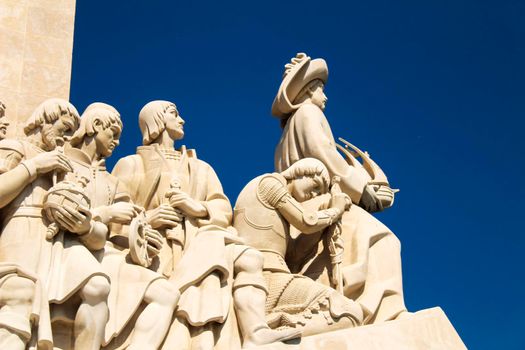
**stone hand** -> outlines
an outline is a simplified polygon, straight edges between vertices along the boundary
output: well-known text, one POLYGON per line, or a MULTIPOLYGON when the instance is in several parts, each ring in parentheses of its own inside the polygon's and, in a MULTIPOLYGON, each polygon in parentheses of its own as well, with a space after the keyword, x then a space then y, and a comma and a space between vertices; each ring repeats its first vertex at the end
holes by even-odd
POLYGON ((145 226, 144 231, 145 238, 147 242, 147 247, 149 256, 152 257, 156 256, 159 254, 163 244, 161 235, 158 231, 153 229, 150 227, 146 227, 145 226))
POLYGON ((61 227, 62 227, 69 231, 69 232, 81 235, 85 234, 89 232, 91 228, 91 224, 92 214, 88 208, 82 208, 82 207, 77 210, 66 206, 58 208, 58 212, 56 214, 56 219, 61 227))
POLYGON ((360 206, 367 211, 372 213, 373 212, 381 211, 379 198, 377 197, 375 189, 372 186, 368 185, 365 187, 363 192, 361 198, 359 205, 360 206))
POLYGON ((389 186, 383 185, 367 185, 364 190, 359 205, 369 212, 377 212, 389 207, 393 204, 394 198, 394 192, 389 186))
POLYGON ((391 207, 394 201, 394 191, 388 186, 382 185, 377 187, 376 190, 376 195, 381 205, 381 209, 391 207))
POLYGON ((46 152, 42 153, 31 159, 26 161, 32 163, 36 169, 38 174, 42 174, 47 173, 54 170, 58 170, 66 172, 70 172, 73 170, 70 162, 65 155, 55 149, 54 151, 46 152))
POLYGON ((351 203, 349 196, 344 193, 335 193, 337 194, 332 194, 330 206, 331 208, 335 208, 339 210, 339 212, 343 213, 346 209, 348 209, 351 203))
POLYGON ((166 195, 169 199, 171 206, 180 210, 187 216, 195 218, 199 218, 207 216, 208 214, 206 207, 199 202, 190 197, 189 195, 182 191, 178 190, 170 190, 166 195))
POLYGON ((168 204, 163 204, 158 207, 152 210, 146 211, 146 219, 149 224, 155 229, 163 227, 167 227, 171 228, 176 226, 183 220, 183 216, 176 210, 168 204))
POLYGON ((142 210, 140 207, 128 202, 119 202, 105 208, 108 222, 111 222, 123 224, 129 224, 133 218, 137 216, 142 210))

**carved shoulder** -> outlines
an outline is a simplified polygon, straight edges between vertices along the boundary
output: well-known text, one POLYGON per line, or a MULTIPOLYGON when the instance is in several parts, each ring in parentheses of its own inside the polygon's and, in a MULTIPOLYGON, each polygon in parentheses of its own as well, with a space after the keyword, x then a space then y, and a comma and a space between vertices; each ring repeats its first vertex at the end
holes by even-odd
POLYGON ((142 158, 138 155, 131 155, 120 159, 118 161, 114 167, 111 174, 119 180, 119 191, 125 192, 133 198, 137 195, 137 193, 141 177, 139 176, 144 172, 142 158))
POLYGON ((4 152, 15 152, 21 155, 24 155, 24 147, 21 141, 14 139, 5 139, 0 141, 0 149, 4 152))
POLYGON ((281 202, 282 198, 290 194, 289 193, 286 185, 286 181, 280 174, 275 173, 262 176, 258 184, 257 189, 257 196, 262 203, 266 206, 272 208, 276 208, 280 207, 281 202))
POLYGON ((119 178, 125 178, 133 176, 135 172, 143 170, 142 158, 138 155, 131 155, 119 159, 114 167, 111 174, 119 178))

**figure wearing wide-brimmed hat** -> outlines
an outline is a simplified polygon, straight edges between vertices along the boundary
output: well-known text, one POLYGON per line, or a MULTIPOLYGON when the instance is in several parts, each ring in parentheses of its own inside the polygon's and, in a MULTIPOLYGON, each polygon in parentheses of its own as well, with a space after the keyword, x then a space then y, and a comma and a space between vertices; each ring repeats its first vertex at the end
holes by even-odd
MULTIPOLYGON (((308 157, 317 158, 325 164, 331 177, 339 176, 341 189, 350 196, 354 205, 342 217, 343 238, 346 243, 344 254, 342 271, 345 295, 360 302, 368 322, 392 319, 406 311, 403 298, 399 241, 391 231, 369 213, 381 210, 392 205, 394 196, 385 177, 381 183, 375 181, 368 166, 371 161, 363 166, 349 152, 345 155, 353 160, 347 162, 337 150, 336 143, 329 124, 324 114, 327 99, 324 90, 328 75, 327 63, 322 59, 312 59, 303 53, 299 53, 286 65, 283 79, 272 105, 272 114, 281 120, 283 132, 275 153, 275 170, 280 173, 299 160, 308 157)), ((312 259, 305 259, 309 247, 313 248, 318 244, 305 238, 301 250, 288 255, 287 260, 293 271, 301 272, 307 275, 316 273, 313 278, 330 284, 328 274, 330 261, 322 254, 317 255, 312 259), (320 276, 318 271, 324 271, 320 276)), ((361 152, 363 157, 368 157, 365 153, 361 152)))

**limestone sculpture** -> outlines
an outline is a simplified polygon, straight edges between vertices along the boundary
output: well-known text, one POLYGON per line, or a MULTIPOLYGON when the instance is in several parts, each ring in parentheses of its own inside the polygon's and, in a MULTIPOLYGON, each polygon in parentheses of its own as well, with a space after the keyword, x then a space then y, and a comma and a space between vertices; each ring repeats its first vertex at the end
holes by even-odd
MULTIPOLYGON (((392 232, 369 213, 391 206, 394 199, 394 192, 385 181, 377 182, 367 170, 371 168, 370 162, 361 165, 350 151, 346 151, 347 160, 339 153, 329 124, 323 112, 327 101, 323 90, 328 78, 328 67, 323 59, 312 59, 301 52, 286 65, 283 79, 272 106, 272 114, 280 119, 283 131, 275 152, 275 168, 277 172, 282 172, 300 159, 310 157, 318 159, 325 164, 331 177, 339 177, 341 190, 350 196, 353 204, 348 211, 343 214, 340 227, 342 241, 345 242, 340 271, 344 295, 361 303, 365 317, 365 323, 371 323, 394 319, 406 312, 403 297, 399 241, 392 232)), ((332 264, 328 247, 323 248, 320 253, 315 253, 318 247, 318 237, 301 235, 298 239, 295 250, 288 253, 287 262, 292 271, 308 276, 330 286, 332 264), (314 258, 308 258, 313 251, 314 258)), ((366 154, 361 153, 367 162, 366 154)))
POLYGON ((152 101, 144 106, 139 115, 139 123, 143 136, 144 146, 139 147, 136 155, 125 157, 117 163, 113 172, 130 190, 135 203, 145 208, 149 223, 163 232, 164 249, 153 266, 158 271, 167 275, 182 293, 171 332, 163 348, 185 348, 191 342, 194 348, 217 348, 238 348, 239 338, 232 306, 235 310, 244 345, 249 346, 292 338, 299 334, 296 330, 270 330, 265 321, 264 308, 267 290, 262 274, 262 257, 258 251, 245 245, 229 227, 232 215, 228 198, 224 195, 220 181, 210 165, 197 158, 194 150, 175 149, 174 142, 184 137, 184 121, 173 103, 166 101, 152 101))
POLYGON ((300 203, 328 192, 330 181, 326 167, 319 161, 312 158, 305 158, 295 163, 288 169, 281 173, 267 174, 255 178, 242 190, 237 200, 234 215, 234 226, 248 244, 260 250, 264 256, 264 270, 269 292, 266 308, 268 323, 274 327, 293 326, 302 326, 303 335, 307 335, 360 325, 362 321, 362 311, 359 305, 331 288, 315 282, 307 277, 291 273, 284 259, 294 237, 290 235, 290 225, 305 234, 314 233, 329 227, 340 219, 351 200, 343 193, 332 193, 328 198, 331 202, 326 204, 326 209, 318 211, 306 211, 300 203))
POLYGON ((329 73, 325 61, 298 54, 287 66, 271 112, 281 120, 282 136, 275 152, 275 172, 260 175, 248 183, 237 198, 234 212, 213 167, 196 156, 196 150, 174 145, 184 137, 184 122, 173 102, 152 100, 139 111, 139 125, 144 141, 135 154, 120 159, 110 174, 104 163, 118 145, 123 128, 118 110, 106 103, 91 103, 80 117, 74 106, 66 100, 55 98, 43 101, 26 121, 23 138, 8 138, 4 103, 0 107, 0 349, 88 350, 145 349, 223 350, 258 349, 345 349, 357 344, 360 350, 370 349, 369 335, 380 337, 374 344, 390 344, 392 348, 420 350, 426 348, 461 349, 465 348, 443 313, 436 309, 409 314, 404 305, 399 241, 392 232, 370 214, 393 206, 395 194, 385 174, 368 154, 341 138, 342 146, 336 143, 324 112, 327 99, 323 91, 329 73))
POLYGON ((68 308, 75 330, 75 348, 100 348, 107 315, 107 294, 110 282, 89 250, 100 248, 92 245, 91 239, 99 233, 86 215, 72 216, 65 207, 61 213, 62 219, 74 221, 69 232, 62 232, 51 240, 47 239, 48 222, 43 215, 42 210, 47 192, 56 180, 57 174, 72 170, 70 162, 57 148, 63 146, 65 134, 75 131, 79 122, 78 111, 65 100, 51 99, 42 103, 30 117, 24 130, 27 136, 25 140, 3 140, 0 145, 0 155, 3 175, 8 175, 8 180, 2 183, 0 197, 1 201, 3 228, 0 238, 0 260, 7 265, 2 278, 1 295, 2 308, 0 312, 5 315, 3 332, 10 332, 1 336, 4 348, 23 349, 29 341, 44 348, 52 348, 49 309, 58 314, 62 311, 61 305, 76 299, 76 303, 68 308))
MULTIPOLYGON (((150 270, 127 258, 129 249, 134 243, 115 235, 111 235, 112 224, 127 225, 137 219, 141 209, 132 203, 124 186, 113 176, 106 171, 104 161, 110 156, 119 142, 122 126, 119 113, 111 106, 100 103, 90 104, 82 116, 79 129, 74 134, 65 152, 73 167, 73 176, 86 179, 85 192, 90 200, 90 211, 95 221, 105 226, 106 237, 100 237, 104 242, 103 249, 95 253, 103 271, 110 277, 111 284, 108 302, 109 310, 109 318, 105 324, 105 345, 122 332, 134 314, 138 312, 141 302, 146 304, 140 311, 133 326, 133 332, 127 349, 157 349, 161 344, 167 332, 179 295, 178 291, 161 275, 150 270)), ((148 226, 143 228, 149 250, 153 255, 161 251, 161 240, 158 232, 148 226)))

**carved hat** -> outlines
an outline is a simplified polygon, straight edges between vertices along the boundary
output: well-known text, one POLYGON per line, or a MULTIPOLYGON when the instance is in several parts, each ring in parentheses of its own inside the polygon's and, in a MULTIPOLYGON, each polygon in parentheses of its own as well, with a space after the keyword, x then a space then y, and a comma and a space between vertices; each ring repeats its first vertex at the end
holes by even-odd
POLYGON ((284 118, 298 108, 300 105, 294 105, 293 102, 304 87, 311 82, 317 79, 326 84, 328 77, 328 68, 325 60, 319 58, 313 60, 304 53, 298 53, 296 57, 292 58, 291 63, 286 64, 282 82, 272 105, 272 115, 279 118, 284 118))

